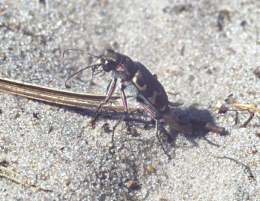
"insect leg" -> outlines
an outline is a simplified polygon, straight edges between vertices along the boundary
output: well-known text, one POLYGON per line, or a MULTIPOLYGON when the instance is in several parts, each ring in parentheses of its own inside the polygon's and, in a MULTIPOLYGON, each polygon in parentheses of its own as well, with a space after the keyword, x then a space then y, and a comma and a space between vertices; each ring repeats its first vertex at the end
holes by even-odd
POLYGON ((161 146, 163 151, 170 161, 171 159, 171 157, 167 152, 165 148, 166 147, 164 147, 159 134, 160 134, 161 128, 160 129, 161 124, 160 126, 160 122, 157 118, 155 121, 156 125, 156 136, 160 144, 160 146, 161 146))
POLYGON ((144 104, 145 103, 140 103, 141 105, 148 114, 150 114, 151 117, 155 120, 156 132, 156 136, 165 154, 168 158, 170 161, 171 159, 171 157, 167 152, 165 148, 166 147, 164 147, 159 134, 160 134, 161 129, 160 118, 159 120, 158 115, 156 111, 148 105, 144 104))
POLYGON ((133 133, 133 129, 131 129, 131 125, 130 122, 127 121, 127 119, 129 115, 128 105, 126 95, 124 90, 125 88, 124 82, 121 82, 121 86, 120 89, 121 93, 121 97, 124 108, 125 113, 123 119, 121 120, 124 120, 127 128, 127 131, 132 134, 133 133))
POLYGON ((107 86, 106 90, 106 94, 105 95, 107 96, 111 85, 113 80, 112 78, 109 82, 109 84, 107 86))
POLYGON ((118 125, 121 123, 122 119, 120 119, 120 120, 116 122, 116 123, 113 127, 112 131, 111 144, 110 149, 109 147, 109 152, 112 153, 113 153, 112 150, 115 146, 114 141, 115 131, 118 125))
POLYGON ((123 83, 121 81, 121 87, 120 88, 121 92, 121 96, 124 108, 125 112, 128 113, 128 106, 126 97, 124 89, 125 89, 125 87, 123 83))
POLYGON ((154 109, 150 107, 150 106, 145 104, 141 102, 138 103, 144 108, 144 109, 151 117, 152 119, 156 119, 157 117, 157 113, 158 112, 154 111, 154 109))
POLYGON ((95 115, 91 122, 92 126, 94 127, 96 121, 98 117, 100 111, 105 104, 109 101, 112 96, 114 92, 116 87, 117 79, 115 79, 117 78, 113 79, 109 86, 108 92, 107 92, 105 100, 102 102, 100 104, 97 109, 95 113, 95 115))
MULTIPOLYGON (((121 84, 120 89, 121 93, 121 97, 124 108, 125 114, 126 115, 128 115, 128 106, 126 97, 124 89, 125 89, 125 87, 122 81, 121 84)), ((119 119, 113 127, 112 131, 111 146, 110 152, 112 149, 113 147, 114 149, 114 139, 115 131, 117 127, 122 121, 123 120, 125 119, 125 116, 124 117, 119 119)), ((129 125, 127 122, 127 127, 129 127, 129 125)))

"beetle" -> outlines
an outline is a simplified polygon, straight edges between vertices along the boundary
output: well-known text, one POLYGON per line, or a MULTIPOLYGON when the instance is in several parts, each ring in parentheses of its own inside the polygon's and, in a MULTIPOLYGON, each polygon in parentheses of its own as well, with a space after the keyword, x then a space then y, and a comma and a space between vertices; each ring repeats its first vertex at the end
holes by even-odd
POLYGON ((139 62, 135 62, 127 56, 116 52, 111 49, 106 49, 105 53, 101 57, 96 63, 100 64, 105 72, 112 72, 112 80, 109 86, 106 98, 100 105, 97 110, 97 113, 103 105, 107 103, 113 94, 116 87, 117 81, 120 80, 120 89, 124 107, 126 112, 128 112, 127 100, 126 99, 125 90, 129 90, 131 94, 135 97, 137 102, 140 103, 153 119, 159 119, 162 114, 169 112, 168 97, 161 83, 157 80, 156 76, 151 73, 144 65, 139 62))
MULTIPOLYGON (((126 95, 124 90, 130 90, 131 95, 135 97, 137 101, 151 117, 155 121, 156 125, 156 134, 158 138, 160 128, 159 128, 161 120, 168 124, 170 128, 178 131, 187 133, 191 133, 191 128, 187 124, 183 125, 177 118, 173 116, 170 110, 168 98, 167 94, 164 88, 157 78, 157 76, 152 74, 142 63, 133 60, 129 57, 123 54, 117 52, 111 49, 106 49, 102 55, 98 56, 90 55, 97 58, 98 58, 96 64, 89 66, 80 70, 79 72, 88 68, 92 68, 92 72, 98 72, 102 71, 107 72, 111 72, 112 76, 112 79, 108 87, 108 88, 105 100, 100 103, 91 122, 93 127, 98 117, 99 112, 105 104, 109 102, 116 88, 118 80, 120 81, 120 86, 121 96, 124 107, 125 113, 128 114, 128 107, 126 95)), ((76 74, 75 72, 69 79, 76 74)))

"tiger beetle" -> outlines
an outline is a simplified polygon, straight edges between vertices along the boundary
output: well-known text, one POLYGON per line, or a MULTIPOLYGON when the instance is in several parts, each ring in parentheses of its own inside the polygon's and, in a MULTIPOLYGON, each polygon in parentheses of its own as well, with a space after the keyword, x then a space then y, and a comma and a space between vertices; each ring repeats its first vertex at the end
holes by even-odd
MULTIPOLYGON (((98 58, 96 64, 86 67, 80 70, 80 72, 88 68, 92 68, 92 74, 103 71, 106 72, 112 72, 112 79, 108 87, 106 97, 104 101, 100 103, 91 122, 93 126, 94 125, 98 117, 100 111, 105 104, 108 103, 114 92, 117 84, 118 79, 120 82, 120 86, 121 96, 124 108, 126 114, 128 114, 128 105, 125 90, 130 91, 131 95, 136 98, 136 100, 151 117, 155 121, 156 129, 156 135, 161 143, 159 136, 160 126, 161 121, 163 121, 171 127, 179 131, 191 133, 191 128, 187 127, 187 125, 183 125, 179 124, 171 113, 169 106, 168 96, 164 88, 157 78, 157 76, 152 74, 144 65, 139 62, 133 60, 129 57, 120 53, 116 52, 111 49, 106 49, 104 53, 100 56, 96 56, 92 55, 91 56, 98 58)), ((69 79, 75 75, 74 73, 69 79)), ((163 149, 166 154, 164 147, 163 149)))

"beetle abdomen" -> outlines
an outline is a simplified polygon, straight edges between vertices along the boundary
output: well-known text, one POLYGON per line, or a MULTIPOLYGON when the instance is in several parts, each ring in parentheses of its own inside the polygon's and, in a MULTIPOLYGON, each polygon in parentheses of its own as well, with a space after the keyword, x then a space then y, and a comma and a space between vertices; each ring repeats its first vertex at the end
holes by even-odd
POLYGON ((145 68, 141 63, 137 62, 134 63, 138 66, 138 70, 137 70, 132 78, 132 83, 136 86, 137 90, 138 88, 139 98, 144 99, 144 103, 149 104, 155 109, 156 109, 158 113, 162 114, 163 113, 168 112, 169 109, 168 104, 168 98, 166 93, 163 87, 154 75, 152 75, 150 71, 145 68))

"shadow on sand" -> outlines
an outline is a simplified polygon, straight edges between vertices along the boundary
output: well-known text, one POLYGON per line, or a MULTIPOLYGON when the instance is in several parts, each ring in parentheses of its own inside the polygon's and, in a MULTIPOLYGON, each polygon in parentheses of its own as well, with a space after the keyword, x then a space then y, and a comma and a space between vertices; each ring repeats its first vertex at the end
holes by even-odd
MULTIPOLYGON (((183 133, 181 134, 196 146, 197 144, 194 140, 198 138, 202 138, 212 145, 217 146, 218 145, 208 140, 205 136, 210 132, 217 133, 221 135, 227 135, 228 133, 225 128, 221 127, 216 124, 212 115, 210 111, 206 109, 199 109, 195 106, 191 106, 186 108, 176 107, 172 108, 171 110, 174 116, 176 116, 179 122, 184 125, 190 126, 192 129, 192 133, 183 133)), ((122 120, 124 117, 124 121, 131 122, 134 126, 141 127, 145 129, 155 128, 155 122, 141 112, 132 113, 126 117, 124 112, 101 112, 98 119, 122 120)), ((166 134, 167 137, 166 142, 172 144, 173 147, 177 136, 178 136, 179 132, 175 130, 167 130, 164 125, 161 125, 161 129, 162 133, 166 134)), ((66 107, 66 110, 68 110, 79 113, 83 115, 91 116, 95 116, 95 111, 91 110, 85 110, 74 108, 70 108, 66 107)))

